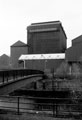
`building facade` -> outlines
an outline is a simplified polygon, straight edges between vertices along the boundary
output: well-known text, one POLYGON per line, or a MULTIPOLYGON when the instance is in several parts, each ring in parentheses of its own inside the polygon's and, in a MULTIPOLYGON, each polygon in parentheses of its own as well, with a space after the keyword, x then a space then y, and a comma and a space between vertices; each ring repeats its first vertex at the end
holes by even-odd
MULTIPOLYGON (((27 38, 28 50, 28 54, 34 55, 34 54, 38 55, 36 54, 60 54, 65 53, 65 51, 67 47, 67 41, 66 43, 67 38, 64 30, 60 21, 54 21, 52 22, 48 22, 38 23, 34 23, 27 27, 27 38)), ((26 68, 31 69, 43 70, 42 71, 46 70, 46 69, 51 71, 52 69, 56 70, 57 68, 58 67, 59 67, 61 63, 64 59, 62 60, 63 59, 58 60, 54 59, 46 59, 45 61, 45 57, 43 60, 28 60, 24 63, 27 63, 25 64, 26 68)))
POLYGON ((10 61, 10 57, 8 55, 4 54, 0 56, 0 69, 10 69, 11 68, 10 61))
POLYGON ((52 22, 48 22, 38 23, 31 24, 31 25, 27 27, 27 39, 29 47, 28 52, 28 54, 42 54, 57 53, 64 53, 66 49, 66 40, 67 38, 61 23, 60 21, 56 21, 52 22))
POLYGON ((11 64, 12 68, 23 68, 23 62, 21 63, 18 61, 19 57, 23 54, 28 54, 28 48, 27 44, 24 43, 20 41, 18 41, 12 45, 11 46, 11 64))
POLYGON ((72 46, 66 50, 65 55, 66 53, 66 59, 70 62, 77 62, 82 60, 82 35, 72 40, 72 46))

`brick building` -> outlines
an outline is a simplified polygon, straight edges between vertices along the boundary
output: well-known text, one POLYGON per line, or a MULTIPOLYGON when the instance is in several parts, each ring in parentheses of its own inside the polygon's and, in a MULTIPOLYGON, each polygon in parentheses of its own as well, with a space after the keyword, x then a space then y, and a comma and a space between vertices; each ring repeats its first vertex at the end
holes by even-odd
POLYGON ((67 49, 65 53, 66 53, 66 59, 69 61, 76 62, 82 60, 82 35, 81 35, 76 38, 72 40, 72 46, 71 47, 67 49))
POLYGON ((0 69, 10 69, 11 68, 10 61, 10 57, 8 55, 4 54, 0 56, 0 69))
POLYGON ((12 45, 11 46, 10 50, 11 48, 11 62, 12 68, 23 68, 23 63, 20 64, 18 61, 18 58, 23 54, 28 54, 28 48, 27 44, 24 43, 19 40, 20 41, 18 41, 12 45))

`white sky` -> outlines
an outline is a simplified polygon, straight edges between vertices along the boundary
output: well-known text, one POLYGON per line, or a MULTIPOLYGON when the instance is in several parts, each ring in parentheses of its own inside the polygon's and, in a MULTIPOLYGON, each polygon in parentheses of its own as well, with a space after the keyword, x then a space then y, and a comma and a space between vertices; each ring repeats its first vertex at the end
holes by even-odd
POLYGON ((10 47, 11 45, 19 40, 23 41, 23 42, 27 43, 27 34, 26 27, 32 23, 37 22, 43 22, 59 20, 61 21, 65 31, 68 39, 67 44, 68 48, 71 44, 71 40, 78 36, 82 34, 82 0, 0 0, 0 55, 4 54, 10 55, 10 47))

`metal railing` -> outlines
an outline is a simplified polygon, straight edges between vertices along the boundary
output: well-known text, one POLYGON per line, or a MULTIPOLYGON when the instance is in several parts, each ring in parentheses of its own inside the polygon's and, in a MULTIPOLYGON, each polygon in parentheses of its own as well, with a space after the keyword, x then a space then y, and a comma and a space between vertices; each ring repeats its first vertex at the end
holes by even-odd
POLYGON ((14 111, 18 114, 25 112, 34 113, 38 113, 50 115, 54 117, 63 116, 78 115, 82 115, 82 99, 70 98, 54 98, 38 97, 27 97, 21 96, 23 97, 19 96, 0 96, 0 109, 10 111, 14 111))
POLYGON ((43 74, 43 72, 38 70, 24 69, 12 69, 8 70, 4 70, 0 71, 0 84, 2 84, 7 83, 7 82, 16 80, 17 78, 21 78, 25 76, 37 74, 43 74))

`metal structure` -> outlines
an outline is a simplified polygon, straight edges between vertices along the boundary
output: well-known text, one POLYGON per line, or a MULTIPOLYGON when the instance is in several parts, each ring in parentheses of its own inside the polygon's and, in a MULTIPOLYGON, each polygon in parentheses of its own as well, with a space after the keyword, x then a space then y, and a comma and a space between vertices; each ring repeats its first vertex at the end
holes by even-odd
POLYGON ((57 54, 35 54, 21 55, 19 58, 19 60, 41 60, 48 59, 46 60, 51 59, 65 59, 65 54, 63 53, 57 53, 59 54, 55 53, 57 54))
POLYGON ((65 116, 70 117, 78 116, 81 117, 82 113, 82 109, 79 107, 82 106, 82 102, 79 103, 80 100, 81 102, 82 100, 82 99, 77 99, 79 98, 74 99, 68 98, 54 98, 38 97, 29 97, 13 96, 0 96, 1 101, 0 102, 0 110, 6 111, 9 112, 9 111, 16 112, 19 116, 19 114, 24 113, 41 114, 54 117, 67 117, 65 116), (39 101, 43 100, 41 101, 47 101, 44 103, 40 102, 36 103, 38 102, 34 102, 38 100, 39 101), (79 101, 77 103, 72 102, 75 101, 79 101))
MULTIPOLYGON (((65 54, 63 53, 57 53, 55 54, 28 54, 24 55, 26 54, 20 56, 19 59, 19 61, 23 61, 24 63, 24 70, 26 68, 26 64, 28 61, 29 60, 34 61, 32 60, 44 60, 44 71, 47 67, 46 68, 48 60, 64 60, 65 58, 65 54)), ((36 61, 36 62, 37 62, 38 61, 36 61)))
POLYGON ((36 70, 30 70, 24 69, 20 69, 18 70, 12 70, 0 71, 0 95, 8 94, 9 93, 23 86, 25 86, 25 85, 34 81, 36 81, 42 78, 43 74, 43 72, 36 70))

